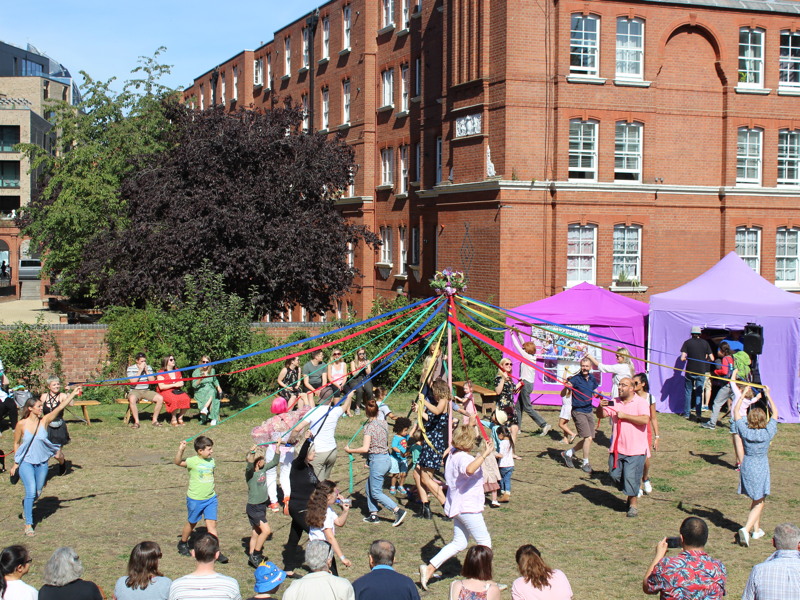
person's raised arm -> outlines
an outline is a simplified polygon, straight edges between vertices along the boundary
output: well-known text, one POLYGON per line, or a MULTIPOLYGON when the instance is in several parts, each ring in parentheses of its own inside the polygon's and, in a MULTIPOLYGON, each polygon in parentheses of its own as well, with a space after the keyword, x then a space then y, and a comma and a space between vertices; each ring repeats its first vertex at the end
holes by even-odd
POLYGON ((306 460, 308 452, 312 443, 312 435, 310 429, 306 433, 306 439, 303 443, 295 459, 295 460, 303 464, 306 460))
POLYGON ((473 475, 482 465, 487 457, 491 455, 495 451, 493 442, 489 441, 488 443, 484 442, 484 451, 476 456, 466 467, 466 473, 469 475, 473 475))
POLYGON ((778 420, 778 409, 772 398, 769 387, 768 386, 764 386, 763 390, 768 402, 771 412, 771 419, 778 420))
POLYGON ((657 544, 654 558, 649 567, 643 579, 643 590, 644 594, 653 595, 661 591, 652 587, 648 584, 648 580, 658 564, 666 555, 668 549, 666 537, 661 540, 657 544))
POLYGON ((176 466, 185 467, 187 466, 187 462, 182 458, 187 444, 186 440, 182 440, 179 444, 179 447, 177 451, 173 462, 176 466))
POLYGON ((82 392, 82 386, 77 386, 68 394, 63 394, 64 398, 58 405, 58 406, 49 413, 42 417, 42 424, 45 426, 49 425, 52 421, 56 419, 66 407, 68 405, 73 401, 74 397, 82 392))

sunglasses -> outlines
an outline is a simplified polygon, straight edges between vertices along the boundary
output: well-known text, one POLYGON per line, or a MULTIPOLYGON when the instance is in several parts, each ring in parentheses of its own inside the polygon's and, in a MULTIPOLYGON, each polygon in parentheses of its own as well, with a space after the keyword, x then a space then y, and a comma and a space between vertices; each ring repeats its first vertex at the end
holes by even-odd
POLYGON ((210 361, 206 360, 202 360, 201 363, 202 364, 206 364, 210 361))
POLYGON ((332 356, 341 356, 341 353, 333 353, 332 356))

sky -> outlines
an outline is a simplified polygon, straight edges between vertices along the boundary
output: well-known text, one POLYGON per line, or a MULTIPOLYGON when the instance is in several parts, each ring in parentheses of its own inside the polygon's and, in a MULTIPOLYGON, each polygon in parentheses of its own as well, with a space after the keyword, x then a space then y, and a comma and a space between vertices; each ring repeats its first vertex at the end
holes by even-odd
POLYGON ((38 0, 34 3, 0 0, 0 41, 23 47, 30 43, 65 66, 80 84, 84 80, 78 73, 85 70, 93 79, 104 81, 116 76, 120 82, 128 79, 140 56, 152 56, 159 46, 168 48, 161 58, 161 62, 172 66, 172 73, 163 80, 164 84, 174 88, 191 86, 193 79, 245 49, 253 49, 272 39, 276 30, 306 14, 322 4, 325 0, 265 0, 254 2, 228 4, 224 1, 196 0, 192 3, 175 0, 140 0, 133 2, 118 0, 38 0))

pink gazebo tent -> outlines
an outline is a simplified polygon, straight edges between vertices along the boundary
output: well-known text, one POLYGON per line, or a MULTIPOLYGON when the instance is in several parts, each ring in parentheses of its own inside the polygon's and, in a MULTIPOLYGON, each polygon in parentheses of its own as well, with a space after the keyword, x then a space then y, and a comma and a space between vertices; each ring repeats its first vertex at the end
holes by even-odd
MULTIPOLYGON (((505 321, 508 327, 514 326, 527 334, 532 328, 520 323, 524 321, 538 325, 551 331, 562 331, 572 337, 586 337, 589 343, 603 345, 601 363, 616 363, 614 348, 627 347, 633 357, 637 370, 643 369, 644 364, 635 357, 644 357, 648 314, 647 304, 587 283, 581 283, 554 296, 517 307, 508 311, 512 316, 505 321)), ((558 394, 563 387, 561 383, 538 370, 531 401, 538 404, 560 404, 561 400, 558 394)), ((553 369, 553 363, 563 363, 574 369, 578 361, 563 357, 548 359, 542 347, 542 336, 547 336, 547 332, 534 327, 539 358, 536 363, 545 372, 550 368, 555 375, 562 374, 561 366, 553 369)), ((599 390, 604 393, 610 392, 612 375, 603 373, 599 390)), ((506 332, 504 346, 514 349, 510 332, 506 332)), ((512 357, 515 376, 520 372, 518 362, 512 357)), ((573 342, 568 338, 564 338, 569 343, 573 342)))
POLYGON ((650 360, 669 366, 665 367, 652 366, 650 373, 651 392, 657 397, 657 409, 661 412, 682 412, 684 405, 684 379, 681 372, 668 367, 679 368, 683 366, 678 360, 682 342, 690 337, 690 330, 693 325, 712 328, 724 328, 740 330, 749 322, 763 326, 764 336, 763 351, 758 361, 763 383, 769 385, 779 411, 779 420, 783 422, 800 422, 800 380, 797 375, 800 362, 800 296, 781 290, 755 272, 735 253, 731 252, 710 269, 695 279, 676 289, 652 296, 650 300, 650 360))

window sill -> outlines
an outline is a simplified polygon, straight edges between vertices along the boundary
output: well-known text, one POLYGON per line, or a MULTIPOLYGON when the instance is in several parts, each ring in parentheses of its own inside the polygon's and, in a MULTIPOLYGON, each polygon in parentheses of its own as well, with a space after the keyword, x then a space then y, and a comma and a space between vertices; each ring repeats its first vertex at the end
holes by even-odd
POLYGON ((571 83, 575 83, 595 85, 604 85, 606 81, 606 78, 601 78, 592 76, 578 75, 568 75, 566 78, 567 82, 571 83))
POLYGON ((291 75, 289 74, 285 74, 285 75, 281 77, 281 81, 287 81, 291 79, 291 75))
POLYGON ((398 30, 396 34, 396 37, 403 37, 409 34, 409 30, 407 26, 405 28, 398 30))
POLYGON ((738 86, 735 89, 735 93, 740 94, 764 95, 768 95, 771 91, 771 89, 765 88, 759 88, 738 86))
POLYGON ((614 79, 613 82, 615 86, 622 87, 633 87, 648 88, 652 85, 650 81, 627 79, 614 79))
POLYGON ((378 30, 377 35, 380 36, 391 32, 395 30, 395 25, 392 23, 378 30))
POLYGON ((394 110, 394 103, 386 105, 380 107, 376 109, 376 112, 380 113, 394 110))
POLYGON ((422 184, 421 183, 420 181, 412 181, 414 182, 409 182, 409 186, 412 187, 418 187, 422 184))
POLYGON ((345 48, 344 48, 338 52, 339 56, 343 56, 348 54, 351 52, 351 48, 349 46, 345 48))
POLYGON ((642 182, 640 178, 638 179, 614 179, 614 183, 619 184, 641 184, 642 182))
POLYGON ((397 280, 406 281, 408 278, 408 274, 406 273, 396 273, 393 277, 397 280))
POLYGON ((395 114, 395 117, 398 118, 404 118, 408 116, 409 115, 409 111, 408 110, 404 110, 395 114))
POLYGON ((393 185, 392 183, 388 183, 386 184, 382 184, 378 186, 377 185, 375 189, 378 191, 382 191, 391 190, 393 189, 393 185))
POLYGON ((739 188, 758 188, 762 187, 760 182, 736 182, 734 187, 739 188))
POLYGON ((338 128, 340 130, 346 130, 350 128, 351 126, 352 125, 348 122, 347 122, 339 125, 338 128))
MULTIPOLYGON (((571 289, 571 288, 576 286, 582 283, 589 283, 593 285, 597 284, 593 281, 581 281, 569 282, 568 281, 566 285, 564 285, 562 289, 565 290, 571 289)), ((604 286, 597 286, 601 289, 606 289, 602 287, 604 286)))
POLYGON ((647 286, 621 286, 616 284, 612 284, 608 289, 612 292, 623 293, 644 293, 650 288, 647 286))
POLYGON ((302 75, 309 71, 309 67, 307 66, 303 66, 305 67, 300 68, 298 72, 298 74, 302 75))
POLYGON ((325 57, 318 60, 318 65, 324 65, 328 63, 329 63, 329 57, 325 57))
POLYGON ((488 134, 484 133, 475 133, 472 134, 455 137, 452 140, 452 142, 457 142, 480 138, 488 137, 488 134))
POLYGON ((377 268, 386 269, 390 269, 394 266, 392 262, 376 262, 375 265, 377 268))
POLYGON ((567 182, 574 183, 597 183, 597 179, 595 178, 568 178, 567 182))
POLYGON ((254 83, 253 85, 254 89, 262 88, 263 87, 263 83, 254 83))
POLYGON ((794 282, 788 283, 779 282, 775 282, 775 286, 782 290, 790 292, 796 292, 800 291, 800 285, 794 282))
POLYGON ((404 192, 402 193, 395 194, 395 199, 400 200, 407 199, 408 197, 408 193, 404 192))
POLYGON ((777 90, 777 94, 783 96, 800 96, 800 87, 779 87, 777 90))
POLYGON ((411 20, 412 19, 420 18, 422 14, 420 10, 419 11, 419 6, 414 7, 414 11, 410 16, 411 20))
POLYGON ((417 103, 421 102, 422 98, 421 94, 413 97, 409 101, 413 103, 417 103))
POLYGON ((317 131, 317 133, 322 134, 328 134, 329 132, 330 131, 326 128, 322 128, 317 131))
POLYGON ((408 264, 407 267, 407 269, 413 272, 418 272, 420 267, 419 266, 418 264, 408 264))

